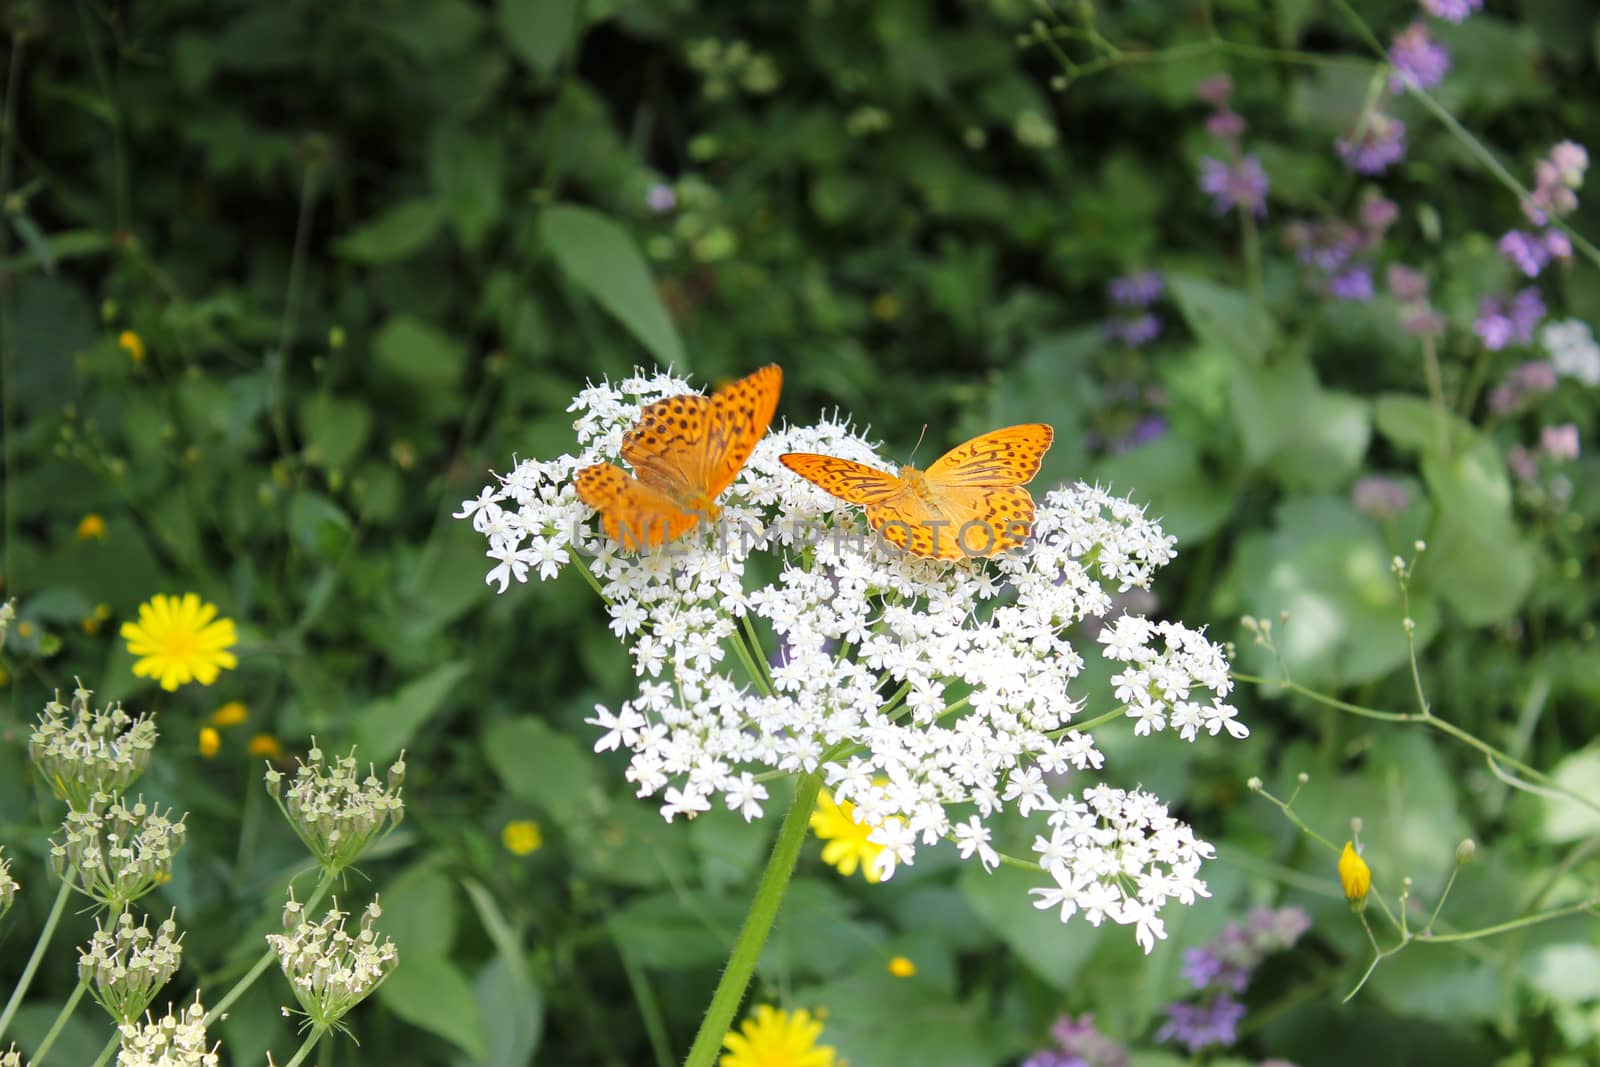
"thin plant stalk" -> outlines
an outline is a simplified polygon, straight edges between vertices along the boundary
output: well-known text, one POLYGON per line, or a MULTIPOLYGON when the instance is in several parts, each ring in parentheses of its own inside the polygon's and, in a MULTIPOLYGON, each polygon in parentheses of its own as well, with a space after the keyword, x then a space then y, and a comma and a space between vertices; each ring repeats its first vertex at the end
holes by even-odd
POLYGON ((294 1055, 283 1067, 298 1067, 315 1048, 329 1030, 326 1026, 314 1025, 310 1034, 294 1055))
POLYGON ((29 987, 58 924, 71 891, 70 882, 63 881, 32 953, 12 994, 0 1016, 0 1039, 4 1036, 29 987))
MULTIPOLYGON (((209 1011, 213 1017, 221 1018, 228 1008, 253 985, 277 958, 276 952, 269 947, 250 969, 209 1011)), ((331 888, 336 877, 336 872, 324 870, 322 878, 314 891, 304 904, 304 913, 309 914, 331 888)))
POLYGON ((87 989, 88 982, 81 978, 66 1003, 58 1013, 50 1028, 29 1061, 30 1067, 40 1067, 43 1063, 46 1055, 53 1045, 68 1020, 72 1015, 87 989))

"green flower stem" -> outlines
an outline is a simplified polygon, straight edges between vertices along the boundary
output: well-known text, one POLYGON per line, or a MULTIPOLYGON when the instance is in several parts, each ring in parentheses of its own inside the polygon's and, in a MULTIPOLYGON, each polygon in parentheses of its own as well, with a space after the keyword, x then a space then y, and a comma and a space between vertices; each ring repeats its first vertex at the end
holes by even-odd
POLYGON ((55 931, 71 891, 71 884, 64 879, 32 953, 12 994, 0 1016, 0 1037, 3 1037, 22 1001, 41 962, 45 951, 55 931))
POLYGON ((70 997, 57 1016, 29 1062, 31 1067, 38 1067, 43 1063, 47 1053, 53 1045, 60 1032, 75 1010, 87 989, 87 981, 80 979, 70 997))
POLYGON ((810 817, 822 785, 820 773, 814 772, 800 778, 793 802, 785 818, 745 921, 685 1063, 685 1067, 712 1067, 743 999, 754 970, 778 913, 802 846, 808 834, 810 817))
POLYGON ((91 1067, 102 1067, 109 1062, 119 1047, 120 1038, 118 1033, 114 1032, 91 1067))
POLYGON ((314 1025, 310 1034, 291 1059, 283 1067, 296 1067, 303 1062, 327 1033, 327 1026, 314 1025))
POLYGON ((1556 792, 1596 812, 1600 812, 1600 803, 1562 785, 1548 775, 1505 753, 1467 731, 1443 719, 1426 709, 1416 713, 1382 711, 1343 701, 1291 681, 1275 681, 1233 670, 1230 675, 1236 680, 1265 687, 1275 685, 1327 706, 1362 717, 1383 721, 1425 724, 1478 750, 1492 763, 1512 768, 1545 788, 1556 792))
MULTIPOLYGON (((213 1006, 208 1009, 210 1017, 220 1018, 268 968, 277 958, 276 953, 269 947, 246 974, 213 1006)), ((303 904, 303 914, 309 915, 331 888, 337 873, 325 869, 318 885, 312 894, 303 904)))

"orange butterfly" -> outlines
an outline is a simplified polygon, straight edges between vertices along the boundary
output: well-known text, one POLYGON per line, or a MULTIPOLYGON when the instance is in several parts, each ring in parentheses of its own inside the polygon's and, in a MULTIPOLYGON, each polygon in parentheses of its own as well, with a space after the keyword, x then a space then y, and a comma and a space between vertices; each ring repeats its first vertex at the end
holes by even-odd
POLYGON ((969 440, 936 460, 925 472, 903 465, 897 476, 847 459, 808 453, 787 453, 779 457, 786 466, 841 500, 863 506, 869 524, 889 542, 917 556, 945 560, 992 556, 1026 542, 1031 531, 1035 504, 1023 485, 1035 476, 1055 434, 1047 424, 1024 424, 991 431, 969 440))
POLYGON ((600 513, 604 532, 630 550, 655 547, 679 537, 702 520, 714 521, 721 512, 714 501, 732 482, 768 428, 776 407, 782 380, 781 368, 770 364, 708 396, 688 394, 664 398, 644 407, 639 420, 623 439, 620 455, 635 469, 632 476, 613 464, 594 464, 577 472, 574 485, 579 498, 600 513))

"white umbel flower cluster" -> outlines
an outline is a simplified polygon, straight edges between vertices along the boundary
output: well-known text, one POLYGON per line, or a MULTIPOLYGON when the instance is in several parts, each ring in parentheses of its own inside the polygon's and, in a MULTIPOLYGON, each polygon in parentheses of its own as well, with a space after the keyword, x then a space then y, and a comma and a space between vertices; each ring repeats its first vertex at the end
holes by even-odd
POLYGON ((304 916, 304 908, 291 897, 284 911, 285 934, 266 936, 309 1023, 323 1027, 334 1027, 392 972, 398 961, 396 946, 389 938, 381 936, 374 925, 382 912, 375 898, 363 912, 358 932, 351 934, 345 929, 348 913, 338 910, 337 901, 320 922, 311 922, 304 916))
POLYGON ((197 994, 194 1003, 176 1015, 170 1010, 160 1019, 148 1019, 144 1024, 126 1023, 119 1026, 120 1044, 116 1067, 220 1067, 219 1042, 208 1045, 206 1027, 209 1017, 197 994))
POLYGON ((1182 736, 1248 733, 1226 701, 1231 685, 1221 648, 1182 624, 1113 615, 1113 593, 1144 587, 1173 555, 1173 541, 1135 505, 1083 483, 1046 492, 1038 503, 1033 539, 1025 548, 989 561, 933 562, 902 553, 867 532, 857 512, 780 465, 784 452, 819 452, 893 469, 862 436, 838 418, 768 432, 723 499, 719 526, 642 555, 623 554, 601 537, 570 484, 577 469, 614 458, 643 404, 691 390, 683 379, 641 374, 614 384, 589 385, 574 401, 579 453, 521 463, 457 512, 488 538, 492 584, 551 578, 567 565, 586 565, 605 598, 612 629, 631 652, 640 691, 617 709, 596 707, 597 751, 622 747, 632 753, 628 774, 640 796, 660 797, 664 817, 693 816, 719 802, 750 820, 763 814, 763 774, 820 771, 838 803, 849 802, 881 848, 877 872, 887 879, 922 847, 947 839, 992 870, 1000 861, 988 824, 1004 811, 1039 817, 1044 828, 1032 846, 1051 883, 1037 890, 1039 906, 1133 926, 1147 952, 1165 933, 1158 912, 1171 899, 1187 904, 1207 891, 1197 872, 1212 850, 1148 792, 1109 789, 1094 780, 1104 758, 1089 734, 1075 728, 1087 701, 1074 684, 1085 662, 1067 636, 1074 624, 1096 620, 1104 657, 1123 666, 1112 684, 1137 734, 1173 728, 1182 736))

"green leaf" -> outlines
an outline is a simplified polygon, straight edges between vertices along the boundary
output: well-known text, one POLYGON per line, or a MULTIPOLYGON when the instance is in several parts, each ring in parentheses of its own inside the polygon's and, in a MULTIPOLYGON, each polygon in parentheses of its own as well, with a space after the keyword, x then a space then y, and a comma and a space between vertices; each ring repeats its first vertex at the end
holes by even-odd
POLYGON ((54 274, 56 265, 54 251, 45 235, 25 212, 19 210, 11 214, 11 223, 14 230, 21 238, 46 274, 54 274))
POLYGON ((408 1023, 431 1032, 450 1041, 476 1059, 485 1059, 489 1053, 477 1000, 465 979, 448 959, 416 953, 403 958, 378 988, 377 997, 382 1004, 408 1023))
POLYGON ((1379 396, 1375 403, 1375 427, 1390 444, 1401 450, 1439 455, 1468 450, 1477 436, 1471 424, 1449 411, 1437 412, 1430 400, 1409 394, 1387 393, 1379 396))
POLYGON ((1259 310, 1247 295, 1237 290, 1194 276, 1174 275, 1169 278, 1170 289, 1187 323, 1203 343, 1216 347, 1250 363, 1261 363, 1278 343, 1276 327, 1263 309, 1259 310))
POLYGON ((1302 491, 1325 491, 1342 487, 1357 473, 1370 443, 1372 424, 1372 407, 1368 400, 1350 393, 1320 389, 1302 416, 1302 430, 1274 455, 1267 468, 1284 489, 1302 491))
POLYGON ((1424 455, 1420 469, 1438 510, 1438 520, 1418 571, 1420 578, 1470 625, 1490 625, 1509 619, 1521 605, 1534 581, 1536 551, 1522 540, 1511 512, 1511 489, 1504 462, 1496 445, 1487 439, 1468 452, 1447 459, 1424 455))
MULTIPOLYGON (((1222 607, 1228 613, 1274 618, 1286 610, 1294 621, 1274 637, 1294 679, 1309 685, 1352 685, 1376 679, 1406 662, 1408 654, 1399 589, 1389 565, 1393 554, 1372 522, 1357 513, 1345 498, 1289 497, 1275 514, 1271 535, 1251 534, 1240 540, 1225 586, 1238 599, 1222 607)), ((1435 600, 1425 589, 1413 586, 1410 611, 1419 648, 1426 645, 1438 628, 1439 614, 1435 600)), ((1239 651, 1260 674, 1276 675, 1277 665, 1266 650, 1248 644, 1239 651)))
POLYGON ((595 795, 600 793, 597 765, 592 754, 584 750, 571 738, 555 731, 537 718, 500 719, 484 732, 485 756, 509 792, 517 798, 535 804, 560 826, 571 826, 593 810, 595 795))
POLYGON ((399 203, 340 239, 336 244, 339 254, 348 258, 371 264, 389 263, 407 258, 421 249, 433 239, 444 219, 444 206, 435 198, 414 198, 399 203))
POLYGON ((554 70, 572 40, 578 17, 580 0, 496 0, 496 15, 507 46, 513 53, 547 78, 554 70))
POLYGON ((359 401, 318 394, 302 397, 297 410, 299 428, 305 443, 305 457, 308 463, 330 470, 342 470, 358 455, 369 435, 372 423, 372 415, 368 405, 359 401))
POLYGON ((471 667, 466 660, 458 660, 443 664, 427 674, 408 683, 389 696, 373 701, 353 714, 353 732, 362 758, 376 762, 388 761, 410 742, 417 729, 443 707, 450 692, 471 667))
POLYGON ((429 141, 428 159, 432 183, 445 204, 452 224, 463 246, 470 252, 480 249, 492 230, 501 222, 504 212, 505 156, 499 139, 477 137, 456 126, 442 126, 429 141))
POLYGON ((1238 363, 1230 389, 1233 417, 1242 442, 1245 462, 1252 468, 1260 468, 1304 433, 1309 424, 1308 413, 1317 401, 1321 391, 1310 362, 1297 355, 1263 367, 1238 363))
POLYGON ((454 942, 457 910, 451 879, 437 868, 425 862, 414 866, 384 886, 381 894, 383 931, 394 940, 403 962, 415 954, 447 958, 454 942))
POLYGON ((1103 934, 1101 929, 1080 921, 1062 923, 1058 911, 1034 909, 1028 889, 1047 884, 1049 877, 1004 866, 987 873, 976 865, 967 864, 958 878, 960 889, 979 917, 1031 970, 1052 987, 1061 991, 1069 990, 1103 934))
POLYGON ((1095 467, 1095 481, 1105 483, 1116 495, 1132 494, 1133 499, 1148 502, 1149 513, 1182 544, 1205 538, 1221 526, 1233 511, 1233 490, 1202 467, 1195 448, 1170 434, 1132 450, 1103 458, 1095 467))
POLYGON ((373 342, 376 365, 390 376, 404 383, 416 393, 424 397, 455 392, 466 363, 466 350, 461 343, 431 324, 406 314, 391 317, 378 332, 373 342))
POLYGON ((726 960, 748 905, 743 898, 686 890, 674 890, 635 898, 609 916, 608 925, 615 940, 626 945, 631 956, 644 966, 683 969, 713 965, 726 960))
MULTIPOLYGON (((1565 843, 1587 838, 1600 832, 1600 812, 1560 794, 1544 794, 1543 799, 1543 818, 1541 833, 1544 840, 1556 843, 1565 843)), ((1600 804, 1600 747, 1590 747, 1581 751, 1567 755, 1554 768, 1552 775, 1560 785, 1600 804)))
POLYGON ((654 287, 643 257, 626 231, 603 214, 588 208, 572 205, 555 205, 544 210, 539 221, 541 239, 568 278, 590 295, 662 363, 684 368, 685 354, 674 325, 654 287))
POLYGON ((516 969, 503 957, 497 956, 480 969, 472 984, 472 990, 483 1018, 495 1020, 486 1035, 486 1054, 480 1058, 464 1057, 456 1061, 458 1067, 529 1067, 542 1041, 545 1012, 543 995, 527 981, 526 968, 516 969))

